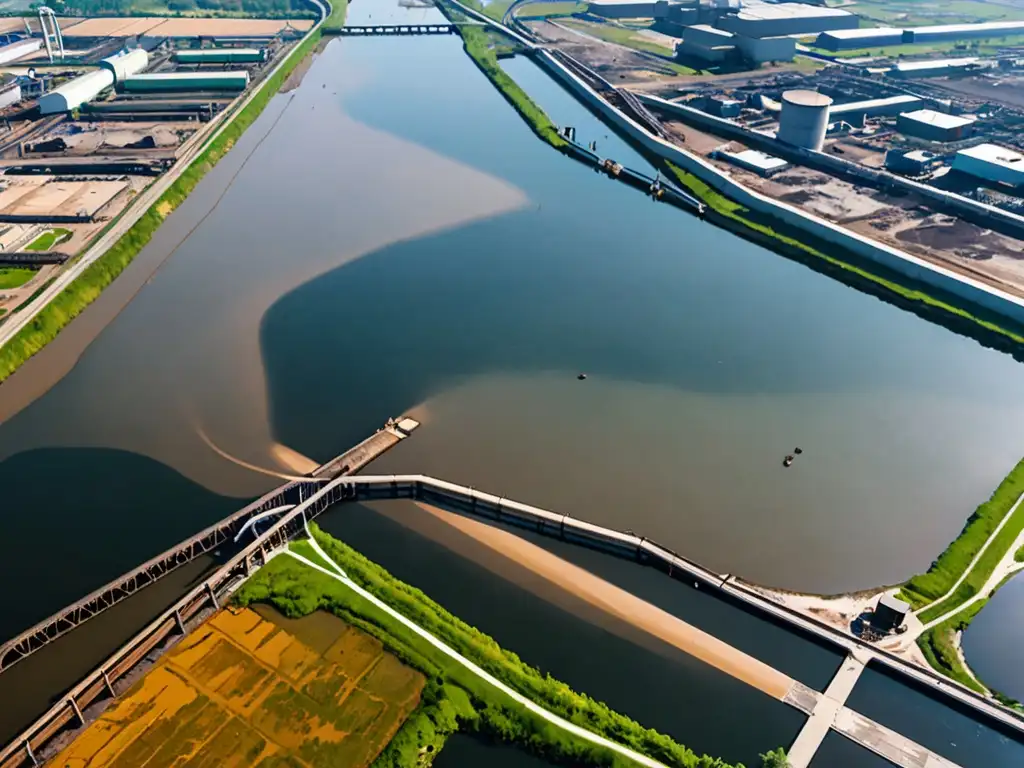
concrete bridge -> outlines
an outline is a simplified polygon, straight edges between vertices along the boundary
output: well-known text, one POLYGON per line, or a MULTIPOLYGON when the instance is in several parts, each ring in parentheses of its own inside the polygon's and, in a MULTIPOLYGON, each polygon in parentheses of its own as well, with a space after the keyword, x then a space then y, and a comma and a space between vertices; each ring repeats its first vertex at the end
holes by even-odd
POLYGON ((335 33, 342 36, 363 36, 404 35, 440 35, 457 34, 457 28, 455 24, 438 24, 433 24, 370 25, 362 26, 343 26, 335 33))

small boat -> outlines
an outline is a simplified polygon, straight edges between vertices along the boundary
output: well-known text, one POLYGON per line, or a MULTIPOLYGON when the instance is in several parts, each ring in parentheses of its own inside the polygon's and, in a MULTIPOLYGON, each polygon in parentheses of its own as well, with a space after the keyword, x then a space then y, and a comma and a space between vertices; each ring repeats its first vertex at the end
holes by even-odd
POLYGON ((799 448, 801 447, 797 447, 793 450, 795 455, 799 455, 803 453, 803 449, 799 448))
POLYGON ((578 374, 577 379, 580 380, 584 380, 587 378, 587 374, 582 372, 578 374))
POLYGON ((789 467, 793 464, 795 457, 791 454, 786 456, 783 462, 783 467, 789 467))

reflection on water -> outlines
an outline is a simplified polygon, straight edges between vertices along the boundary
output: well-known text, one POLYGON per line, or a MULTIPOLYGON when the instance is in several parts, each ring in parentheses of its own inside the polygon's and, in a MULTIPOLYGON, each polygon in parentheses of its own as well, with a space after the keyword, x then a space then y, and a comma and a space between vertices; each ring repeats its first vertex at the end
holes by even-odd
POLYGON ((1019 701, 1024 701, 1024 595, 1024 577, 1018 575, 1002 587, 975 618, 963 636, 963 647, 966 658, 971 667, 984 683, 1019 701))

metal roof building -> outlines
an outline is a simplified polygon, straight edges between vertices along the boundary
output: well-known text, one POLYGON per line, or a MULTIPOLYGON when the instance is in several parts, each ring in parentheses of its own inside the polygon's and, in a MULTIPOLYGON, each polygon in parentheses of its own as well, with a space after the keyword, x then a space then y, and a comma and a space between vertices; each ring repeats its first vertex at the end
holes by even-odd
POLYGON ((40 113, 44 115, 71 111, 92 100, 104 90, 114 85, 114 73, 108 69, 98 69, 70 81, 47 93, 41 95, 38 100, 40 113))
POLYGON ((736 13, 723 16, 716 22, 719 28, 749 37, 772 37, 799 34, 812 34, 830 30, 858 27, 859 17, 844 10, 800 3, 777 3, 771 4, 758 2, 745 5, 736 13))
POLYGON ((759 174, 766 177, 789 166, 786 160, 752 149, 747 149, 739 152, 734 152, 722 150, 717 153, 719 157, 739 167, 759 174))
POLYGON ((214 48, 210 49, 179 50, 174 53, 174 57, 177 62, 183 64, 208 64, 231 63, 258 63, 266 60, 266 53, 265 49, 245 48, 214 48))
POLYGON ((957 24, 917 27, 904 29, 904 43, 916 43, 949 40, 960 40, 973 38, 1015 34, 1024 34, 1024 21, 996 21, 968 24, 957 24))
POLYGON ((131 76, 123 82, 124 91, 133 92, 182 91, 208 91, 217 90, 240 91, 248 87, 249 75, 244 71, 213 72, 201 71, 195 72, 155 73, 131 76))
POLYGON ((954 170, 986 180, 1018 187, 1024 186, 1024 156, 1019 151, 992 144, 982 144, 977 146, 957 152, 954 158, 952 166, 954 170))
POLYGON ((832 51, 840 51, 902 44, 904 33, 903 29, 891 27, 876 27, 869 28, 832 29, 819 34, 815 41, 816 47, 832 51))
POLYGON ((145 70, 149 63, 148 53, 140 47, 131 51, 124 51, 116 55, 105 58, 100 61, 100 66, 111 71, 114 75, 116 83, 120 83, 129 77, 145 70))
POLYGON ((682 40, 676 47, 676 56, 691 57, 707 62, 719 62, 736 52, 734 37, 732 33, 706 25, 693 25, 685 28, 682 33, 682 40))
POLYGON ((980 60, 976 57, 967 57, 963 58, 927 60, 919 61, 899 62, 888 71, 890 75, 903 78, 940 76, 947 75, 957 71, 961 71, 978 64, 980 60))
POLYGON ((655 14, 655 0, 593 0, 587 4, 590 14, 607 18, 653 18, 655 14))
POLYGON ((835 105, 830 106, 830 117, 842 117, 852 115, 878 116, 895 115, 908 111, 923 104, 923 99, 906 93, 890 97, 835 105))
POLYGON ((897 130, 905 135, 912 136, 932 141, 944 142, 955 141, 969 137, 976 119, 972 117, 951 115, 928 109, 922 109, 911 112, 901 113, 897 120, 897 130))

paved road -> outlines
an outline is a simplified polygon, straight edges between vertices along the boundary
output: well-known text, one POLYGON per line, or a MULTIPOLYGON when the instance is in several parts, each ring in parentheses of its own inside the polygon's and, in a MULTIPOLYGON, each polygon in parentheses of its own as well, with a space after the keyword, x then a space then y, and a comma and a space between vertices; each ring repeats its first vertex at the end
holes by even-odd
MULTIPOLYGON (((0 328, 0 347, 7 344, 14 336, 31 323, 42 309, 96 261, 125 234, 190 166, 209 144, 217 139, 287 61, 289 57, 284 57, 268 74, 259 88, 253 89, 230 114, 225 114, 222 124, 202 144, 194 146, 182 156, 174 166, 136 198, 119 220, 88 249, 80 256, 78 261, 61 275, 26 307, 11 316, 0 328)), ((313 34, 323 23, 329 14, 329 8, 320 0, 311 0, 320 8, 321 17, 306 36, 313 34)))

